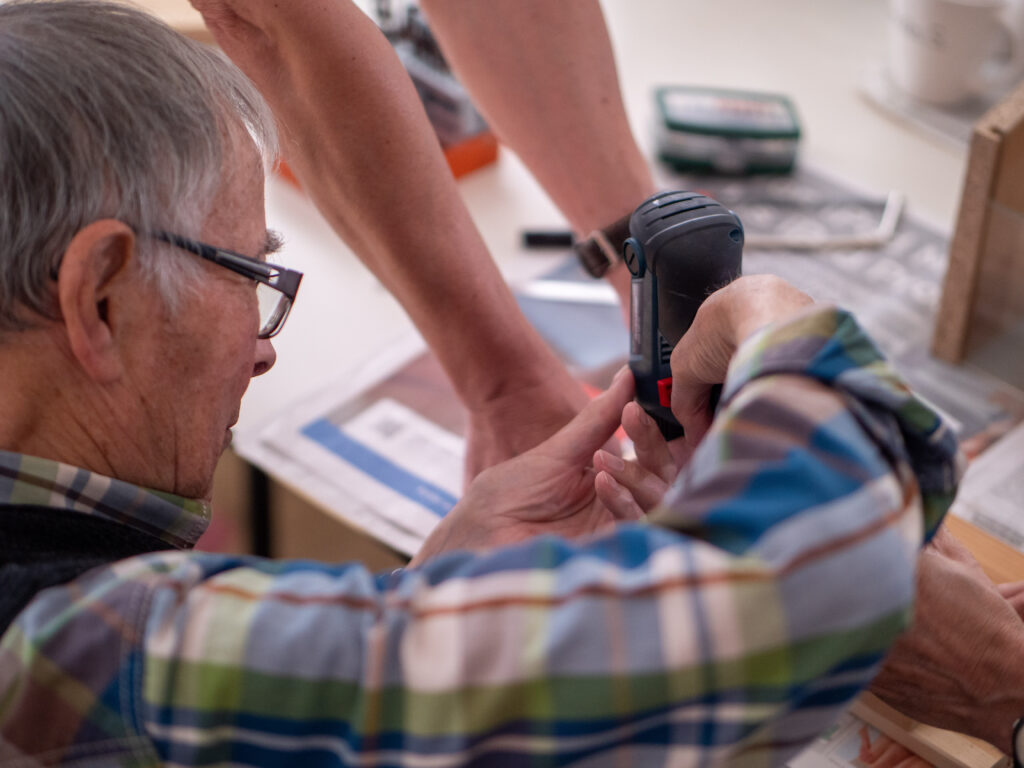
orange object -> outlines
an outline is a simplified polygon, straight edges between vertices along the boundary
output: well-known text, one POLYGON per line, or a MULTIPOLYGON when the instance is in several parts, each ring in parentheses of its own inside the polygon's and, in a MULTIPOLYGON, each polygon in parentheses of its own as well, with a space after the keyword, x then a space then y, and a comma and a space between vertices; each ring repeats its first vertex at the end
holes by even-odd
POLYGON ((297 188, 301 190, 302 186, 297 177, 284 159, 281 159, 277 168, 277 172, 280 177, 297 188))
MULTIPOLYGON (((489 132, 483 132, 461 142, 443 148, 443 152, 454 177, 458 178, 495 161, 498 154, 498 142, 495 136, 489 132)), ((279 176, 301 190, 302 186, 297 176, 286 161, 282 159, 277 170, 279 176)))
POLYGON ((454 177, 458 178, 495 161, 498 154, 498 142, 495 136, 489 132, 484 132, 458 143, 443 148, 445 156, 454 177))

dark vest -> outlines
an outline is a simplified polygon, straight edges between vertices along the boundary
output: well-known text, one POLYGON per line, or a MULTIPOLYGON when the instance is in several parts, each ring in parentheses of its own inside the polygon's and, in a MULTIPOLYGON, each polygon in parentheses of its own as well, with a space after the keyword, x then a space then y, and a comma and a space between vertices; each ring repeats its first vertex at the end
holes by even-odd
POLYGON ((154 536, 131 527, 95 516, 58 508, 16 505, 0 505, 0 636, 36 594, 49 587, 68 583, 92 568, 149 552, 172 549, 167 543, 154 536))

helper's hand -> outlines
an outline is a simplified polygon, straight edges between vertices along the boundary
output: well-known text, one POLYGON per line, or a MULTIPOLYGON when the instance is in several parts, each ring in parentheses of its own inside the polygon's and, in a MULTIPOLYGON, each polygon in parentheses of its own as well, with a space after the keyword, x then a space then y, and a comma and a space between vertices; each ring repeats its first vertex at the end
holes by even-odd
MULTIPOLYGON (((515 457, 539 445, 571 421, 587 404, 588 398, 579 384, 564 374, 564 369, 553 371, 551 377, 533 387, 522 386, 502 397, 493 399, 480 406, 470 409, 467 436, 464 481, 466 488, 485 469, 515 457)), ((605 447, 616 454, 619 450, 617 441, 613 440, 605 447)))
POLYGON ((595 486, 598 497, 609 510, 620 516, 637 516, 647 513, 658 504, 682 467, 688 460, 694 446, 682 438, 667 443, 654 420, 635 401, 626 405, 622 413, 622 424, 635 449, 636 460, 627 461, 604 450, 599 450, 594 457, 594 466, 599 472, 595 480, 595 486))
POLYGON ((914 621, 909 631, 894 645, 881 671, 872 684, 871 691, 902 712, 925 723, 978 736, 1009 752, 1012 723, 1024 712, 1024 622, 963 546, 943 528, 919 557, 914 621))
POLYGON ((487 549, 512 544, 542 534, 554 534, 569 538, 590 534, 623 519, 635 519, 636 515, 618 516, 609 511, 598 501, 594 489, 595 472, 590 462, 594 452, 610 438, 619 425, 620 412, 633 395, 633 379, 627 368, 615 377, 607 391, 590 402, 573 421, 548 440, 523 455, 483 471, 469 487, 462 499, 431 534, 411 564, 418 565, 446 551, 487 549))
POLYGON ((713 417, 708 406, 712 387, 723 382, 730 362, 738 346, 758 329, 771 323, 785 321, 797 315, 813 303, 811 298, 780 278, 768 274, 742 277, 711 295, 700 307, 692 325, 674 349, 671 358, 673 379, 671 410, 684 429, 687 441, 694 447, 709 429, 713 417))

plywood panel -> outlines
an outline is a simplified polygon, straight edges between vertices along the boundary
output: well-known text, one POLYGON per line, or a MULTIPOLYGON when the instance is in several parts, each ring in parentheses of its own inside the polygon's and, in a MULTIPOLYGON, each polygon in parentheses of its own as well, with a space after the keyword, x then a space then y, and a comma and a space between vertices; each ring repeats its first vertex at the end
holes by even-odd
POLYGON ((999 158, 1000 142, 998 134, 980 126, 975 131, 970 144, 970 158, 964 182, 958 219, 950 247, 949 262, 944 282, 942 296, 937 313, 932 351, 938 358, 955 363, 962 362, 965 352, 972 309, 978 278, 980 260, 978 255, 982 252, 987 225, 988 204, 994 183, 999 158))
POLYGON ((1024 85, 980 119, 973 134, 957 223, 950 249, 949 264, 936 321, 932 350, 937 357, 958 364, 975 349, 1019 325, 1024 316, 1024 295, 1019 291, 1024 282, 1024 115, 1024 85))
POLYGON ((857 700, 850 711, 895 741, 939 768, 999 768, 1009 765, 1009 760, 1002 752, 986 742, 953 732, 921 724, 907 717, 869 693, 864 693, 857 700))

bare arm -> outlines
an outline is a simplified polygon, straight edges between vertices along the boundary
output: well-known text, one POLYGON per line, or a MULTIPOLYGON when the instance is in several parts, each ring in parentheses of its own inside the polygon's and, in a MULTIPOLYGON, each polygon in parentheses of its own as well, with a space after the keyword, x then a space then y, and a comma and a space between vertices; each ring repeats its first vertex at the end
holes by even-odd
POLYGON ((282 128, 285 154, 316 204, 336 230, 401 303, 438 356, 472 415, 469 474, 535 445, 561 426, 583 405, 583 395, 558 360, 522 316, 462 202, 416 92, 391 47, 370 19, 350 2, 247 0, 193 0, 222 48, 260 88, 277 115, 282 128))
MULTIPOLYGON (((622 217, 655 191, 649 168, 631 133, 621 97, 613 52, 601 8, 596 0, 420 0, 445 55, 502 141, 514 149, 565 215, 578 235, 585 235, 622 217)), ((628 303, 628 273, 621 267, 608 276, 628 303)))

